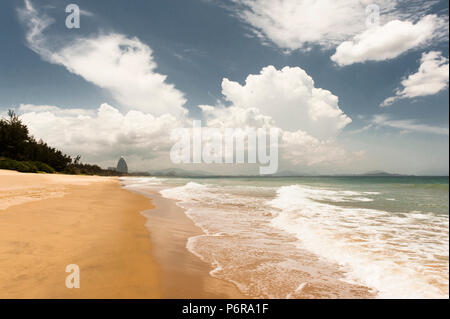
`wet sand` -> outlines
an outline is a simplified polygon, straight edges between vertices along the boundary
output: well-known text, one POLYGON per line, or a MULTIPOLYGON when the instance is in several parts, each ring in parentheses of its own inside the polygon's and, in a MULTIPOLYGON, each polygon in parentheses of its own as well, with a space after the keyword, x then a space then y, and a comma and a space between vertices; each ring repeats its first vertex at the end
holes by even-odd
POLYGON ((164 198, 155 192, 151 191, 139 192, 145 194, 151 198, 156 208, 143 212, 143 214, 147 219, 146 227, 149 229, 152 246, 152 250, 155 260, 160 267, 159 275, 160 281, 160 292, 162 298, 187 298, 191 299, 204 298, 250 298, 241 293, 236 286, 231 283, 212 277, 209 273, 213 268, 208 264, 190 252, 186 247, 188 238, 194 236, 203 234, 203 232, 187 217, 182 209, 176 205, 175 201, 164 198))

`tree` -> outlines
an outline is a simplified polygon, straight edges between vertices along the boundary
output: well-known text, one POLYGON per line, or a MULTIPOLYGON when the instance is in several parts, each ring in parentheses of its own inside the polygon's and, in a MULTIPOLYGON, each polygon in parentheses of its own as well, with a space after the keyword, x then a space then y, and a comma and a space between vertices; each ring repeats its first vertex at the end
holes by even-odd
POLYGON ((115 175, 124 175, 127 174, 114 171, 104 170, 97 165, 83 164, 80 160, 80 155, 76 156, 74 160, 69 156, 50 146, 41 139, 38 142, 34 137, 29 135, 29 131, 26 125, 23 124, 18 116, 11 109, 8 112, 9 119, 0 119, 0 157, 7 157, 6 161, 0 158, 0 166, 7 169, 14 169, 25 172, 36 172, 41 171, 52 172, 57 171, 72 174, 106 175, 110 176, 115 175))
POLYGON ((24 125, 14 111, 10 110, 8 112, 9 119, 0 119, 0 156, 20 161, 38 161, 46 164, 58 171, 63 171, 72 161, 71 157, 52 147, 48 146, 45 142, 41 140, 38 143, 33 137, 29 135, 29 131, 26 125, 24 125))
POLYGON ((14 159, 21 160, 25 160, 25 149, 27 148, 27 144, 30 142, 29 137, 29 132, 27 127, 23 125, 19 118, 14 111, 10 110, 8 112, 9 119, 0 119, 0 156, 8 157, 14 159))

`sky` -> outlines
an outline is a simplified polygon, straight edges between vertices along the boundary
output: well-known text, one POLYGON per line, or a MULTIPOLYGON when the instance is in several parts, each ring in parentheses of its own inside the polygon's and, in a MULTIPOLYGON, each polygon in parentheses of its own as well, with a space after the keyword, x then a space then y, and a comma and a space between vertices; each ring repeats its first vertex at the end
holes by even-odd
POLYGON ((180 127, 192 127, 192 119, 200 119, 205 126, 220 128, 276 127, 280 130, 279 171, 318 174, 342 174, 381 170, 395 173, 425 175, 448 175, 449 148, 448 37, 448 1, 364 0, 279 0, 230 0, 226 1, 204 0, 66 1, 6 0, 0 2, 0 115, 5 115, 8 109, 14 109, 28 126, 32 134, 71 155, 80 154, 83 162, 96 163, 104 167, 114 166, 120 156, 125 157, 131 170, 162 169, 172 167, 228 174, 254 173, 257 166, 229 164, 172 164, 168 154, 174 143, 170 138, 170 130, 180 127), (66 6, 75 3, 81 11, 79 28, 66 28, 66 6))

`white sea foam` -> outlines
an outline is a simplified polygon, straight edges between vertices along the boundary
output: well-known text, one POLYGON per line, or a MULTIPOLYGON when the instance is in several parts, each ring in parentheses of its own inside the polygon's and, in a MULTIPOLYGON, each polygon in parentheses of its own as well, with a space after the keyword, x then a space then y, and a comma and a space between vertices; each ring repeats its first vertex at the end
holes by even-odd
MULTIPOLYGON (((343 266, 346 271, 349 280, 360 282, 376 289, 380 297, 393 298, 448 298, 448 216, 422 213, 396 214, 370 209, 340 207, 319 201, 334 201, 337 195, 333 192, 296 185, 280 187, 275 198, 267 203, 278 209, 280 213, 271 221, 274 226, 296 235, 303 247, 343 266)), ((346 196, 359 195, 340 192, 346 196)))
POLYGON ((204 234, 189 238, 186 247, 191 252, 214 267, 210 274, 215 277, 227 280, 236 284, 243 293, 258 297, 281 298, 300 296, 302 292, 298 288, 309 275, 309 271, 319 273, 311 279, 315 286, 335 286, 328 292, 324 292, 323 297, 335 297, 341 285, 336 277, 336 267, 305 270, 312 267, 311 262, 315 257, 304 251, 300 251, 295 245, 296 239, 287 233, 281 232, 271 225, 272 213, 265 204, 268 199, 274 197, 276 188, 272 187, 242 187, 242 185, 225 187, 214 185, 190 182, 182 186, 169 188, 159 191, 164 197, 177 200, 178 205, 184 208, 187 216, 192 219, 195 224, 203 230, 204 234))
POLYGON ((390 200, 378 192, 347 190, 299 185, 277 187, 256 185, 234 181, 225 183, 209 180, 199 180, 188 182, 182 180, 158 179, 129 179, 126 183, 135 187, 156 187, 164 197, 176 200, 178 205, 184 208, 187 215, 205 234, 189 238, 186 246, 189 251, 213 266, 212 276, 233 282, 242 292, 255 297, 290 298, 327 298, 368 296, 361 285, 372 288, 379 297, 419 298, 448 297, 448 215, 416 211, 390 212, 379 209, 367 209, 379 198, 383 204, 390 200))
POLYGON ((151 186, 160 185, 167 179, 162 178, 152 177, 120 177, 119 179, 124 187, 127 188, 135 188, 151 186))

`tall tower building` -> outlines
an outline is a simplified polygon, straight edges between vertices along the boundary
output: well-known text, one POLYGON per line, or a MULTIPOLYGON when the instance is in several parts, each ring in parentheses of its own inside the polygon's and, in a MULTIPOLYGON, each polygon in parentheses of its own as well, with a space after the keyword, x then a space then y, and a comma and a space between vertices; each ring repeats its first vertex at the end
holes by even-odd
POLYGON ((121 173, 128 173, 128 167, 126 162, 124 158, 122 156, 119 160, 117 165, 117 169, 116 170, 121 173))

